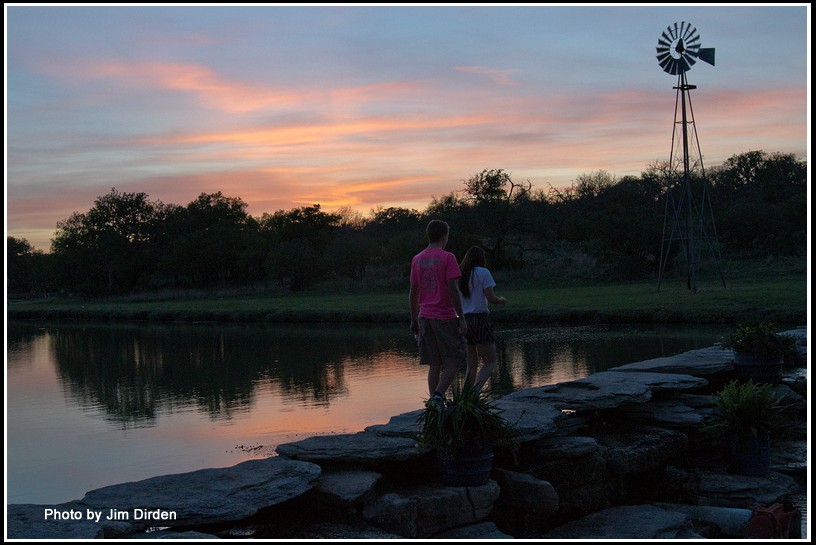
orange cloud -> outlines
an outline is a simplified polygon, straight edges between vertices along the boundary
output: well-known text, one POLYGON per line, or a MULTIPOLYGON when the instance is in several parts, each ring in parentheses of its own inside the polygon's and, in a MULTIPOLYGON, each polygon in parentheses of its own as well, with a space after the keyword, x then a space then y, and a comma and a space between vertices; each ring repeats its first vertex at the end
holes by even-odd
POLYGON ((243 144, 260 144, 271 146, 304 144, 314 142, 325 142, 334 138, 350 135, 375 135, 379 133, 406 131, 424 131, 473 126, 485 124, 497 120, 494 116, 487 114, 476 114, 472 115, 419 117, 370 117, 347 121, 334 122, 330 120, 311 123, 270 126, 235 131, 151 137, 144 139, 144 143, 155 144, 182 143, 220 143, 243 144))
POLYGON ((354 104, 365 104, 374 101, 384 101, 393 99, 400 96, 417 94, 423 90, 424 86, 417 82, 384 82, 382 83, 346 88, 332 88, 328 90, 328 95, 329 99, 332 103, 336 103, 345 109, 354 104))
POLYGON ((111 77, 130 82, 139 82, 152 86, 195 94, 203 105, 226 112, 245 112, 275 106, 296 104, 304 100, 304 95, 289 90, 277 88, 270 89, 270 86, 237 82, 223 78, 209 68, 194 64, 175 64, 148 62, 144 63, 111 63, 102 64, 97 67, 99 76, 111 77))
POLYGON ((321 87, 317 91, 310 87, 289 87, 267 83, 235 81, 221 76, 214 70, 204 65, 189 63, 101 61, 89 61, 79 64, 58 59, 39 61, 40 69, 44 72, 68 81, 84 81, 96 79, 110 79, 132 88, 156 88, 193 94, 201 105, 228 113, 241 113, 266 109, 298 106, 307 111, 314 109, 316 105, 326 104, 347 110, 357 104, 367 104, 373 101, 391 100, 395 97, 419 93, 421 85, 414 82, 389 82, 345 88, 321 87))
POLYGON ((440 179, 421 175, 384 177, 358 170, 356 176, 344 174, 338 179, 337 169, 305 166, 274 169, 251 169, 211 172, 194 175, 164 176, 140 180, 130 185, 150 195, 152 199, 184 206, 195 199, 201 193, 213 193, 219 191, 230 197, 239 197, 248 204, 248 213, 258 217, 265 213, 318 204, 326 211, 348 206, 365 214, 378 205, 423 208, 430 202, 430 193, 418 194, 418 187, 439 185, 440 179))

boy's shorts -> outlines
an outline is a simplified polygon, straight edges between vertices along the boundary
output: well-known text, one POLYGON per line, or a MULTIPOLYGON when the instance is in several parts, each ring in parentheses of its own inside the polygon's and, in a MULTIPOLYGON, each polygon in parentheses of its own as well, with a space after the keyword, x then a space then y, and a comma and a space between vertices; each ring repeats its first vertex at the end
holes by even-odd
POLYGON ((488 313, 469 313, 464 315, 468 326, 468 330, 466 336, 468 345, 489 344, 495 343, 492 322, 488 313))
POLYGON ((465 340, 459 333, 459 319, 442 320, 430 319, 420 317, 418 321, 420 334, 419 347, 419 361, 421 365, 426 365, 446 367, 452 365, 459 367, 466 364, 465 340))

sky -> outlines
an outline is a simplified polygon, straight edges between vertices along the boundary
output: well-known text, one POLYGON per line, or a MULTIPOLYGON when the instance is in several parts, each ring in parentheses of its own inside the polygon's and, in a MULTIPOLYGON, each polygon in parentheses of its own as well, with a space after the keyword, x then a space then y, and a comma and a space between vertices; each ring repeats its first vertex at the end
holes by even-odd
POLYGON ((698 61, 687 73, 700 154, 707 169, 746 151, 791 153, 810 163, 810 4, 676 5, 350 5, 45 5, 5 4, 5 234, 23 239, 47 253, 58 222, 92 207, 95 199, 112 191, 146 193, 150 200, 185 206, 204 192, 242 198, 252 216, 320 204, 323 211, 352 210, 367 216, 378 207, 426 208, 435 199, 463 189, 463 181, 486 169, 501 169, 538 190, 567 187, 580 175, 604 171, 615 177, 638 176, 653 163, 670 159, 678 78, 663 71, 655 57, 659 37, 668 26, 685 20, 696 28, 703 48, 715 48, 715 66, 698 61))

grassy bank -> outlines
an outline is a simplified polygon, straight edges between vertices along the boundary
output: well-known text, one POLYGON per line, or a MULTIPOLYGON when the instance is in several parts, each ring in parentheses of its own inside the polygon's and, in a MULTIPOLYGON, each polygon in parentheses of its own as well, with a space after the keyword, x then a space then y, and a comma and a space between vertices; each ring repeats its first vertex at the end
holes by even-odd
MULTIPOLYGON (((496 322, 542 323, 729 323, 766 318, 778 324, 805 324, 807 319, 807 271, 805 267, 789 267, 771 272, 742 269, 726 277, 726 288, 716 279, 698 283, 698 293, 691 293, 682 282, 675 280, 664 281, 659 293, 655 282, 536 286, 505 284, 498 278, 497 293, 507 296, 508 306, 494 308, 493 317, 496 322)), ((373 293, 364 291, 352 293, 334 293, 327 287, 319 292, 284 295, 252 294, 195 296, 180 294, 152 300, 127 298, 92 300, 54 299, 43 301, 8 301, 7 317, 11 319, 196 321, 269 322, 406 322, 408 318, 407 287, 404 292, 373 293)))

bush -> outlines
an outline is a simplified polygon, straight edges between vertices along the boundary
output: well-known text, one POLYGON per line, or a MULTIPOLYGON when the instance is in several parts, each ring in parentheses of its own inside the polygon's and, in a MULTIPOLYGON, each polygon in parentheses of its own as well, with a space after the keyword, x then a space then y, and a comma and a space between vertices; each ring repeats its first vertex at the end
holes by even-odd
POLYGON ((792 336, 779 334, 774 331, 774 325, 770 322, 762 322, 758 324, 740 324, 734 332, 722 342, 722 346, 741 352, 748 352, 768 356, 782 356, 789 359, 792 354, 796 352, 796 345, 795 340, 792 336))

